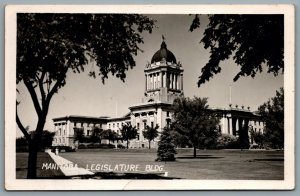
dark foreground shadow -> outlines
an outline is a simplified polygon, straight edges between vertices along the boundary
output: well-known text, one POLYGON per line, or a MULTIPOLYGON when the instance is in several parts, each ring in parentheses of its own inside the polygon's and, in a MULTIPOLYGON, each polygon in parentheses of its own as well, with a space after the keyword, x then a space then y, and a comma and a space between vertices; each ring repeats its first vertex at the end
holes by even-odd
POLYGON ((218 157, 211 155, 198 155, 195 157, 191 156, 193 155, 189 155, 187 156, 175 157, 178 159, 216 159, 225 158, 223 157, 218 157))
POLYGON ((251 161, 284 161, 284 159, 280 159, 276 158, 278 159, 254 159, 251 161))
POLYGON ((100 172, 95 174, 93 178, 94 179, 168 179, 170 180, 175 179, 179 179, 181 178, 167 177, 157 174, 153 174, 149 173, 150 174, 134 173, 123 173, 105 172, 100 172))

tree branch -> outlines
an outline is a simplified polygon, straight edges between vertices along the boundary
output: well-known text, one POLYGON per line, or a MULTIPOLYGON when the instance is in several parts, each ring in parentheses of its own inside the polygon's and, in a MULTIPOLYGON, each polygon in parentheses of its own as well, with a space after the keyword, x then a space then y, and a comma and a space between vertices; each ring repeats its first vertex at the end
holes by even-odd
POLYGON ((32 141, 31 140, 31 138, 29 134, 22 124, 18 116, 17 110, 16 112, 16 121, 19 128, 21 130, 25 137, 28 142, 32 141))
POLYGON ((41 109, 36 93, 33 86, 32 87, 32 83, 28 81, 24 80, 23 80, 25 85, 27 88, 32 98, 33 103, 36 111, 39 116, 41 113, 41 109))
POLYGON ((46 102, 46 97, 43 85, 44 78, 46 73, 47 72, 43 71, 41 76, 42 77, 38 79, 39 83, 39 85, 42 101, 42 105, 43 107, 45 100, 46 102))
POLYGON ((58 88, 62 85, 62 83, 65 78, 66 72, 67 74, 68 67, 66 67, 64 71, 63 71, 61 76, 63 77, 59 77, 54 85, 48 94, 46 99, 46 103, 44 103, 49 105, 51 99, 55 92, 57 92, 58 88))

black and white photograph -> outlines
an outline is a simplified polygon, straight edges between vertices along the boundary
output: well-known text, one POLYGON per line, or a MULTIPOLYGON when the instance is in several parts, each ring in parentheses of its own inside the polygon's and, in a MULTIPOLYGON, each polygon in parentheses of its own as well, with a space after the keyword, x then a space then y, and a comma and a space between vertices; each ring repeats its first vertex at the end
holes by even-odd
POLYGON ((248 189, 281 190, 294 188, 295 180, 294 73, 294 7, 290 5, 122 5, 50 5, 10 5, 6 7, 5 24, 5 186, 7 190, 200 190, 248 189))

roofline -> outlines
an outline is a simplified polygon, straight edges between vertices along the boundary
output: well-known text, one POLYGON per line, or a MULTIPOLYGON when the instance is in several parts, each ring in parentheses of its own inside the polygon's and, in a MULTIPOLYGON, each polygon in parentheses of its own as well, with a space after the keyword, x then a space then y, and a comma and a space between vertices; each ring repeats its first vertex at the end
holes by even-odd
POLYGON ((53 118, 52 120, 55 122, 56 121, 62 120, 77 119, 95 120, 106 120, 110 118, 111 117, 106 116, 98 117, 86 116, 72 115, 68 115, 66 116, 53 118))
POLYGON ((146 102, 148 103, 144 103, 132 106, 129 107, 130 110, 140 108, 146 107, 150 107, 157 106, 155 107, 160 106, 169 106, 173 105, 171 103, 161 102, 146 102))

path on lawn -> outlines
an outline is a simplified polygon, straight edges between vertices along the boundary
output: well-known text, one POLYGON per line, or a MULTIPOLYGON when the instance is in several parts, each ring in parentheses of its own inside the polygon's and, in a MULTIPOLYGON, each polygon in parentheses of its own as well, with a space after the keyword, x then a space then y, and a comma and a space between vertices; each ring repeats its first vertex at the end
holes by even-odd
POLYGON ((155 167, 163 168, 163 172, 167 171, 169 177, 188 179, 209 179, 232 180, 283 180, 284 174, 284 155, 282 151, 258 151, 246 150, 242 151, 238 150, 197 150, 197 158, 192 158, 192 149, 179 149, 175 162, 155 162, 156 154, 156 149, 85 149, 81 149, 76 152, 64 153, 60 153, 61 156, 73 162, 78 164, 78 166, 89 169, 93 172, 101 172, 101 167, 95 168, 96 164, 100 166, 105 164, 110 165, 113 169, 117 164, 135 165, 139 165, 139 171, 143 173, 147 167, 151 169, 155 169, 155 167))

